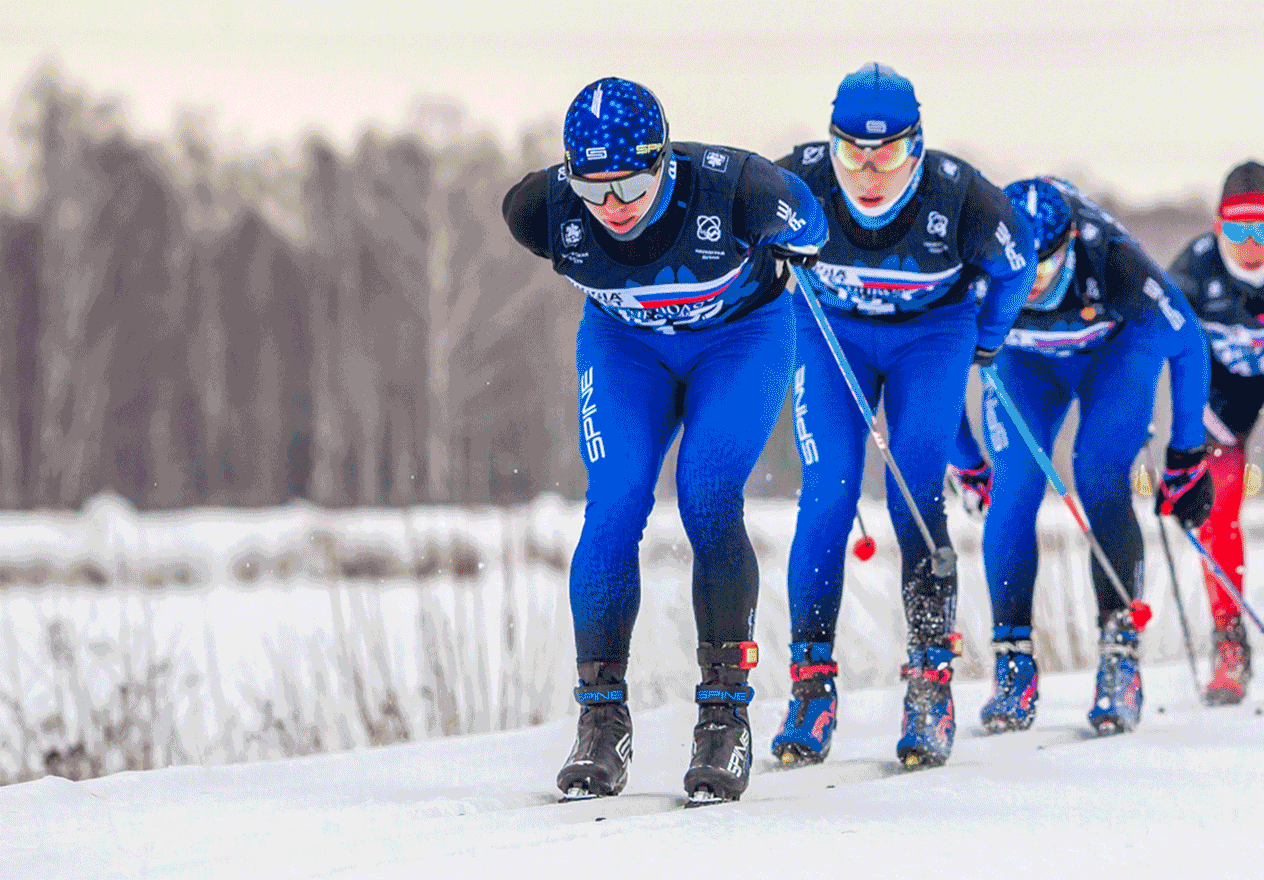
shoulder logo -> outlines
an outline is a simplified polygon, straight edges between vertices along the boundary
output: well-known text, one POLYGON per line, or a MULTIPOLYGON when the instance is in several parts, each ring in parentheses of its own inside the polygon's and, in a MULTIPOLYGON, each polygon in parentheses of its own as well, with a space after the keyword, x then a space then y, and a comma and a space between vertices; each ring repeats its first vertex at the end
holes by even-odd
POLYGON ((783 200, 778 200, 777 211, 778 218, 784 221, 793 231, 798 232, 807 222, 798 216, 790 205, 783 200))
POLYGON ((826 147, 823 145, 812 145, 804 148, 802 155, 801 164, 806 165, 815 164, 824 158, 826 154, 826 147))
POLYGON ((563 246, 569 248, 576 247, 581 241, 583 237, 582 221, 576 219, 572 219, 561 224, 561 237, 563 246))
POLYGON ((1085 222, 1080 226, 1079 234, 1081 239, 1088 243, 1094 242, 1100 236, 1100 227, 1093 223, 1089 222, 1085 222))
POLYGON ((887 123, 883 120, 866 120, 866 132, 872 134, 887 134, 887 123))
POLYGON ((950 159, 945 158, 940 161, 940 169, 943 174, 952 179, 956 179, 960 171, 960 167, 958 163, 950 159))
POLYGON ((994 234, 997 241, 1002 245, 1004 254, 1008 263, 1013 271, 1019 271, 1027 265, 1026 258, 1017 251, 1012 235, 1002 220, 998 225, 994 234))
POLYGON ((927 232, 928 234, 944 238, 947 233, 948 218, 940 212, 932 210, 928 215, 927 232))
POLYGON ((729 155, 725 153, 715 150, 709 150, 704 154, 703 163, 704 167, 717 172, 722 173, 726 171, 729 161, 729 155))
POLYGON ((710 242, 718 242, 721 236, 721 224, 720 217, 715 215, 698 215, 696 219, 697 230, 696 233, 699 240, 710 242))
POLYGON ((1214 244, 1214 237, 1210 234, 1202 237, 1195 241, 1193 248, 1194 253, 1198 255, 1203 255, 1209 252, 1212 248, 1214 244))

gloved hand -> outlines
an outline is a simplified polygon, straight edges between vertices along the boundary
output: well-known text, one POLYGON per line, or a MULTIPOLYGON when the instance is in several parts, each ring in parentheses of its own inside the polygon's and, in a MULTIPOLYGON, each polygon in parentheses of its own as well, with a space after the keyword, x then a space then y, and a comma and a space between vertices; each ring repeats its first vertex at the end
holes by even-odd
POLYGON ((962 500, 964 509, 973 518, 979 520, 983 519, 990 504, 990 495, 992 487, 993 473, 990 465, 985 462, 972 469, 960 469, 950 463, 948 470, 950 481, 962 500))
POLYGON ((1169 447, 1166 452, 1165 469, 1155 495, 1156 512, 1162 515, 1171 515, 1176 517, 1182 529, 1187 530, 1201 526, 1208 518, 1214 502, 1214 487, 1205 459, 1205 446, 1201 446, 1183 452, 1169 447))
POLYGON ((814 245, 792 245, 781 243, 770 246, 775 259, 806 268, 810 268, 817 262, 820 248, 814 245))
POLYGON ((992 349, 986 349, 981 346, 976 346, 973 359, 973 363, 981 368, 991 366, 994 359, 1004 346, 1002 345, 992 349))

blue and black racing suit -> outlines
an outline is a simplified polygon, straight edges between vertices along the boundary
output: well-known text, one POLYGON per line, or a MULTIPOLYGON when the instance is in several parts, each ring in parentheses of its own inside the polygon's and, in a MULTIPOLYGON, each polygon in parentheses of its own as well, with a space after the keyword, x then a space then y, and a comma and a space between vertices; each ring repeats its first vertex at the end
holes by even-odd
MULTIPOLYGON (((948 546, 942 480, 963 408, 968 374, 976 347, 999 348, 1030 287, 1036 265, 1028 222, 1016 216, 1005 195, 966 162, 939 151, 926 150, 921 180, 911 201, 886 226, 867 230, 852 218, 834 174, 826 142, 801 145, 778 163, 800 175, 825 205, 830 239, 814 269, 815 292, 872 409, 884 397, 890 450, 938 547, 948 546), (982 299, 976 293, 984 279, 991 283, 982 299)), ((795 297, 798 354, 793 385, 796 437, 804 476, 788 573, 792 642, 833 643, 841 599, 848 538, 861 489, 867 426, 805 302, 795 297)), ((903 598, 912 646, 945 640, 955 624, 956 576, 932 577, 928 547, 892 475, 887 476, 887 502, 902 554, 903 598)))
MULTIPOLYGON (((1050 312, 1023 310, 995 362, 999 376, 1034 436, 1045 450, 1050 450, 1073 400, 1080 401, 1079 425, 1074 446, 1074 482, 1092 529, 1113 568, 1134 599, 1143 593, 1143 544, 1131 497, 1130 468, 1147 437, 1158 378, 1165 358, 1170 363, 1173 406, 1172 449, 1187 450, 1203 444, 1202 412, 1208 396, 1209 371, 1207 348, 1199 323, 1184 295, 1116 220, 1069 185, 1059 184, 1073 212, 1074 274, 1062 302, 1050 312)), ((992 389, 984 385, 983 432, 994 471, 992 498, 983 533, 983 552, 998 641, 1013 637, 1008 628, 1029 632, 1038 560, 1036 513, 1045 494, 1046 478, 992 389)), ((1092 568, 1100 625, 1125 604, 1094 558, 1092 568)), ((979 465, 983 459, 963 417, 954 464, 965 469, 979 465)))
POLYGON ((678 505, 693 551, 693 598, 700 643, 741 642, 752 638, 758 583, 756 560, 743 521, 743 487, 769 436, 787 392, 794 360, 794 313, 769 245, 821 245, 827 234, 821 208, 801 180, 751 153, 727 147, 675 142, 668 170, 675 184, 668 211, 631 242, 615 241, 573 193, 561 164, 528 175, 507 194, 502 211, 516 240, 551 263, 586 296, 577 342, 579 448, 589 476, 583 529, 571 563, 570 586, 578 661, 626 661, 641 591, 638 550, 661 465, 676 432, 683 427, 677 470, 678 505))

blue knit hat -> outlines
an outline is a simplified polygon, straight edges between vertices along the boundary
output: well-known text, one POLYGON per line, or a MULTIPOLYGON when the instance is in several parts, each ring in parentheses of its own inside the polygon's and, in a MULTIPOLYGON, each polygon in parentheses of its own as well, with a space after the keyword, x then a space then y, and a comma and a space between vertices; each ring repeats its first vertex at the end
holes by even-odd
POLYGON ((668 142, 668 125, 658 100, 648 88, 627 80, 608 76, 583 88, 571 103, 564 120, 563 139, 567 169, 576 174, 587 175, 604 172, 640 171, 652 167, 668 142))
POLYGON ((884 140, 892 138, 920 121, 919 105, 911 82, 888 66, 870 62, 845 77, 840 84, 834 101, 831 119, 832 127, 851 137, 864 140, 884 140))
POLYGON ((1072 216, 1071 206, 1064 197, 1060 187, 1045 178, 1017 180, 1005 187, 1004 192, 1014 209, 1023 213, 1031 224, 1035 237, 1035 243, 1038 259, 1044 260, 1066 241, 1070 227, 1072 216))

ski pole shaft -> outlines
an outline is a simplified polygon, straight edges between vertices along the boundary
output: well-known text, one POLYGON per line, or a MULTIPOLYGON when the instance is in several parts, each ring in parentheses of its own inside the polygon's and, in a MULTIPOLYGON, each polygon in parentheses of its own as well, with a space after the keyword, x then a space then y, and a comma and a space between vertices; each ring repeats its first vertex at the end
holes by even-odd
POLYGON ((1091 550, 1108 579, 1126 605, 1131 605, 1134 601, 1125 588, 1074 501, 1070 496, 1069 491, 1058 475, 1050 459, 1038 443, 1003 386, 994 366, 981 367, 981 374, 993 389, 1011 418, 1031 453, 1068 508, 1089 542, 1091 550))
MULTIPOLYGON (((1194 685, 1199 703, 1203 698, 1200 686, 1192 640, 1186 613, 1179 589, 1176 567, 1162 516, 1156 513, 1156 519, 1162 545, 1169 570, 1174 600, 1177 608, 1182 635, 1194 685)), ((1148 442, 1144 448, 1149 466, 1154 476, 1154 484, 1157 488, 1157 481, 1160 477, 1155 464, 1148 442)))
POLYGON ((798 287, 809 307, 821 333, 847 383, 853 397, 863 416, 873 438, 894 478, 932 556, 932 565, 937 575, 946 576, 950 570, 949 566, 954 562, 953 553, 950 547, 939 548, 921 514, 884 438, 876 427, 874 414, 819 303, 813 294, 811 286, 802 267, 791 265, 798 287))
POLYGON ((1197 550, 1219 583, 1233 600, 1240 610, 1248 616, 1259 630, 1264 634, 1264 625, 1259 617, 1247 603, 1244 597, 1231 580, 1217 561, 1201 542, 1195 533, 1195 529, 1188 529, 1185 534, 1197 550))

